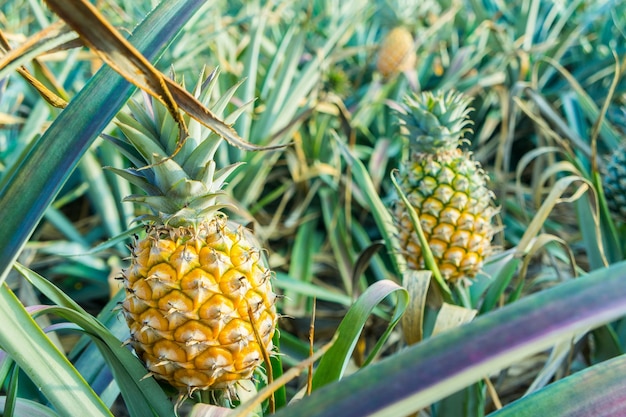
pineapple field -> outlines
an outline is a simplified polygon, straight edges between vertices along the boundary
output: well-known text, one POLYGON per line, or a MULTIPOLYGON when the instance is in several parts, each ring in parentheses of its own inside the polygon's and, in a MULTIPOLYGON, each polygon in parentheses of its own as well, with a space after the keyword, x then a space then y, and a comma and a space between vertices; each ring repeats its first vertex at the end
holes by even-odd
POLYGON ((21 417, 84 416, 149 417, 347 416, 410 417, 626 416, 626 0, 587 0, 343 0, 167 0, 0 0, 0 373, 0 415, 21 417))

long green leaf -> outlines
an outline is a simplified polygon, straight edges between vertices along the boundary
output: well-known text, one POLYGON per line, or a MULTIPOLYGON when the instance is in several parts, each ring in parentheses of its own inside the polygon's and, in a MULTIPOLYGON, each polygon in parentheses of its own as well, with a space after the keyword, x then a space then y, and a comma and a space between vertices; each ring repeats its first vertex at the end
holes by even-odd
MULTIPOLYGON (((108 67, 103 67, 69 104, 40 138, 22 155, 9 176, 4 177, 0 187, 0 208, 5 224, 0 230, 0 282, 4 281, 11 266, 42 216, 47 206, 51 203, 86 150, 129 98, 133 90, 130 84, 108 67)), ((129 39, 150 61, 160 56, 166 46, 195 11, 205 3, 201 0, 164 1, 147 16, 129 39)))
POLYGON ((372 211, 373 216, 384 239, 390 252, 392 261, 396 271, 399 275, 406 269, 406 262, 397 249, 394 240, 397 234, 391 214, 380 198, 372 181, 368 171, 361 161, 352 154, 347 146, 338 138, 337 142, 347 162, 351 167, 355 183, 359 186, 362 193, 372 211))
POLYGON ((2 417, 13 417, 15 414, 18 387, 19 375, 19 367, 14 363, 9 382, 6 391, 7 391, 6 400, 3 409, 2 417))
POLYGON ((260 148, 246 142, 228 125, 214 115, 210 110, 205 107, 191 94, 176 82, 160 73, 144 56, 104 19, 96 7, 85 0, 76 1, 69 3, 63 0, 46 0, 48 4, 64 21, 81 35, 81 39, 105 62, 131 82, 163 103, 174 116, 179 114, 176 106, 235 146, 248 150, 254 150, 260 148))
POLYGON ((0 331, 0 348, 6 351, 36 385, 60 414, 70 416, 88 415, 93 416, 112 416, 109 410, 67 359, 64 354, 60 352, 40 328, 17 298, 6 285, 1 285, 0 290, 0 316, 3 317, 2 331, 0 331))
POLYGON ((409 415, 481 379, 485 376, 587 330, 626 315, 626 261, 532 295, 480 317, 470 323, 428 339, 378 363, 365 368, 354 374, 314 392, 308 397, 276 413, 277 417, 297 415, 301 417, 350 416, 390 416, 409 415))
MULTIPOLYGON (((59 417, 59 415, 53 410, 38 403, 22 398, 18 398, 16 403, 15 412, 17 416, 40 417, 59 417)), ((5 405, 6 397, 0 397, 0 408, 3 408, 5 405)))
POLYGON ((480 308, 481 314, 493 310, 509 285, 517 269, 521 262, 521 258, 511 257, 504 263, 487 291, 483 302, 480 308))
POLYGON ((549 386, 544 389, 516 401, 493 413, 489 414, 489 417, 528 417, 541 416, 562 417, 611 416, 619 416, 626 415, 626 379, 624 375, 626 371, 626 356, 623 355, 617 358, 604 362, 576 373, 549 386))
POLYGON ((348 232, 346 229, 346 221, 345 214, 338 197, 336 191, 329 188, 324 188, 319 191, 323 217, 328 238, 343 285, 343 289, 351 296, 353 292, 352 283, 352 271, 356 255, 350 245, 348 232))
POLYGON ((145 377, 147 373, 146 369, 130 351, 105 327, 96 319, 80 307, 69 297, 41 276, 16 263, 15 269, 48 298, 58 305, 47 309, 47 310, 76 324, 91 336, 108 363, 111 367, 122 394, 128 407, 132 412, 131 416, 150 416, 157 415, 163 417, 169 416, 173 411, 171 403, 154 379, 145 377))
POLYGON ((395 293, 398 297, 394 315, 390 322, 387 332, 382 336, 373 351, 374 356, 381 347, 389 333, 395 326, 400 319, 409 301, 408 294, 404 288, 389 280, 382 280, 371 285, 357 300, 348 312, 337 329, 338 339, 321 359, 313 378, 313 389, 317 389, 329 383, 339 380, 342 376, 350 359, 362 329, 376 306, 388 296, 395 293))
POLYGON ((57 306, 39 308, 36 314, 53 314, 70 321, 85 331, 90 335, 108 364, 110 365, 124 399, 129 412, 132 417, 151 417, 158 416, 165 417, 170 416, 174 412, 171 402, 166 399, 157 399, 160 394, 164 398, 162 390, 154 381, 147 378, 148 372, 126 348, 117 340, 111 340, 107 333, 102 331, 101 326, 90 317, 70 308, 57 306))
MULTIPOLYGON (((295 262, 291 262, 289 268, 289 276, 294 277, 303 282, 310 283, 312 275, 313 258, 316 252, 315 245, 316 245, 315 232, 316 222, 309 220, 301 224, 298 228, 292 250, 292 259, 298 260, 295 262)), ((284 307, 286 312, 293 315, 301 314, 306 311, 311 311, 301 294, 288 292, 283 295, 285 295, 284 307)))

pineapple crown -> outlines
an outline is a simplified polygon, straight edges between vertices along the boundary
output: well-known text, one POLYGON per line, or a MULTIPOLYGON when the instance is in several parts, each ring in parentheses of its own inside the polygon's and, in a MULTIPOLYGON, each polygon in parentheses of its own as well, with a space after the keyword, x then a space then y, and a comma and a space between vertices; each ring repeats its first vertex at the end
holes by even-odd
POLYGON ((418 152, 433 153, 456 149, 463 140, 463 135, 470 129, 466 127, 473 122, 467 116, 473 109, 469 107, 471 99, 459 92, 452 90, 447 92, 439 91, 434 93, 429 91, 418 94, 406 95, 403 104, 396 107, 400 126, 408 136, 411 149, 418 152))
MULTIPOLYGON (((187 128, 188 136, 181 139, 181 128, 163 105, 145 93, 142 105, 133 99, 127 103, 131 114, 121 113, 117 115, 117 124, 122 134, 119 138, 105 135, 106 139, 114 143, 136 168, 122 169, 108 168, 142 190, 145 194, 128 196, 123 201, 130 201, 149 207, 153 214, 142 216, 135 220, 146 220, 178 227, 194 226, 203 219, 217 212, 227 204, 221 204, 219 197, 224 194, 222 189, 227 178, 241 163, 235 163, 218 170, 214 157, 222 138, 186 114, 182 116, 187 128)), ((240 83, 233 86, 209 107, 219 74, 217 68, 202 82, 204 70, 201 74, 193 91, 196 98, 216 115, 221 116, 240 83)), ((247 106, 243 105, 224 119, 227 124, 232 124, 247 106)))

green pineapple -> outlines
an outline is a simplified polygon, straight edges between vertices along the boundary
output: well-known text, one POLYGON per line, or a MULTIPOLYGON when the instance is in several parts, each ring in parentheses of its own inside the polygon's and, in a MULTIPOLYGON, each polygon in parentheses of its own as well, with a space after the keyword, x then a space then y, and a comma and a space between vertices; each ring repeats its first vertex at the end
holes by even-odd
POLYGON ((603 175, 603 187, 607 203, 611 212, 622 222, 626 222, 626 142, 613 151, 607 164, 605 175, 603 175))
MULTIPOLYGON (((402 132, 409 144, 409 155, 400 168, 399 185, 419 217, 421 226, 443 278, 452 283, 468 278, 473 278, 480 269, 486 256, 492 252, 491 240, 494 234, 492 219, 497 211, 493 204, 494 195, 487 187, 487 177, 478 162, 472 160, 470 153, 459 148, 469 123, 469 100, 460 93, 452 91, 447 93, 439 92, 427 92, 417 95, 407 96, 397 112, 402 132)), ((399 234, 399 245, 410 269, 419 270, 425 268, 423 252, 406 207, 400 199, 392 204, 392 212, 399 234)))
MULTIPOLYGON (((272 289, 269 270, 259 245, 251 232, 232 222, 219 210, 225 206, 222 188, 226 179, 239 164, 234 164, 218 170, 213 156, 223 140, 199 123, 184 115, 189 134, 180 147, 179 126, 163 106, 146 98, 144 106, 129 101, 132 115, 120 113, 118 126, 123 134, 120 138, 111 138, 137 168, 115 171, 143 190, 144 195, 133 195, 126 198, 151 210, 141 218, 146 224, 145 236, 133 240, 130 266, 122 273, 126 296, 122 306, 130 331, 130 343, 151 374, 190 395, 197 390, 230 388, 239 380, 249 379, 273 347, 272 340, 277 322, 276 297, 272 289)), ((205 83, 195 88, 195 95, 203 104, 209 100, 218 75, 214 72, 205 83)), ((234 87, 222 96, 212 107, 213 113, 220 115, 234 93, 234 87)), ((231 122, 240 113, 236 112, 226 122, 231 122)))

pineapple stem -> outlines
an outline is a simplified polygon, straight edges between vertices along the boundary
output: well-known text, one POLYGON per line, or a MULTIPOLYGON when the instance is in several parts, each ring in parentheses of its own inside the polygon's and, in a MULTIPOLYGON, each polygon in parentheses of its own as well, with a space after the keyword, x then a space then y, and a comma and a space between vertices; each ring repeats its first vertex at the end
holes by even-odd
POLYGON ((451 291, 442 276, 435 260, 433 256, 427 240, 421 227, 419 217, 414 209, 399 186, 395 177, 397 170, 391 171, 391 180, 398 194, 407 208, 412 224, 420 242, 426 268, 432 272, 434 278, 442 293, 442 296, 445 302, 452 303, 452 298, 451 291))
POLYGON ((472 309, 471 301, 468 293, 466 288, 462 286, 455 286, 453 289, 456 296, 458 300, 457 305, 459 305, 463 307, 468 309, 472 309))
POLYGON ((200 399, 200 403, 207 404, 211 404, 213 401, 213 396, 211 392, 207 390, 205 391, 200 391, 199 393, 200 399))

